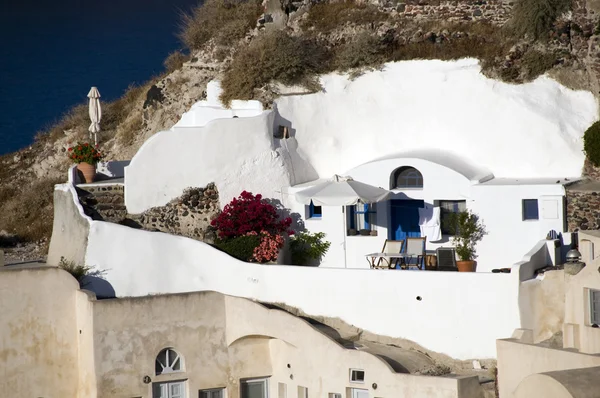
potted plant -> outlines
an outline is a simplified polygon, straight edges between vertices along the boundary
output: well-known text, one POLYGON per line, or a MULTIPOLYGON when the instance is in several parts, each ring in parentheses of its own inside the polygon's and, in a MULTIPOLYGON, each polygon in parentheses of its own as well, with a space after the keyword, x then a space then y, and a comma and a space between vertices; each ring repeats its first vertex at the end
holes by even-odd
POLYGON ((72 147, 68 148, 69 156, 70 159, 77 163, 77 168, 83 175, 86 183, 90 183, 93 182, 96 171, 96 164, 104 158, 103 154, 94 146, 88 143, 79 143, 72 147))
POLYGON ((478 215, 469 210, 462 212, 450 214, 449 221, 451 227, 455 232, 452 241, 459 259, 457 265, 459 272, 471 272, 475 271, 476 265, 476 246, 486 233, 485 226, 478 215))

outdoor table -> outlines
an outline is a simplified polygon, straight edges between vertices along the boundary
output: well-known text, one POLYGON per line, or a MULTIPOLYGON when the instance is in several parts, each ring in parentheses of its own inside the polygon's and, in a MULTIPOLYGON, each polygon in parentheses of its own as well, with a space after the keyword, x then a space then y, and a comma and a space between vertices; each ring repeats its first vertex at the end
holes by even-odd
POLYGON ((404 259, 412 257, 418 254, 402 253, 371 253, 366 255, 365 256, 369 263, 371 268, 376 268, 376 262, 380 259, 387 259, 390 269, 395 269, 395 262, 393 267, 390 265, 392 264, 391 259, 404 259))

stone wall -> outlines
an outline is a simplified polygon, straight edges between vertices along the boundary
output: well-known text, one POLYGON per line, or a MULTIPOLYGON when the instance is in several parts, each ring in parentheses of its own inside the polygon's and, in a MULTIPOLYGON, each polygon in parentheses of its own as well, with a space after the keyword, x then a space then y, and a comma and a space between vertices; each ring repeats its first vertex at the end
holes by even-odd
POLYGON ((89 186, 84 188, 78 187, 76 188, 79 200, 86 214, 94 220, 104 221, 116 223, 122 223, 127 217, 127 211, 124 202, 124 186, 120 184, 113 185, 89 186))
POLYGON ((581 230, 593 230, 600 229, 600 193, 592 191, 579 191, 567 190, 567 215, 568 231, 573 232, 581 230))
POLYGON ((214 231, 210 226, 210 222, 220 211, 218 190, 214 183, 210 183, 205 188, 187 188, 180 197, 173 200, 166 205, 152 208, 139 215, 134 217, 130 216, 144 229, 163 232, 186 237, 212 243, 215 237, 214 231))
POLYGON ((588 159, 586 159, 583 170, 582 175, 585 177, 587 177, 592 180, 599 181, 600 181, 600 167, 597 167, 592 164, 588 159))
MULTIPOLYGON (((510 3, 499 0, 483 0, 451 1, 429 0, 405 0, 407 1, 397 3, 396 9, 401 15, 411 18, 421 18, 431 20, 440 20, 454 22, 481 21, 492 22, 498 24, 503 24, 509 19, 511 7, 510 3)), ((395 1, 391 0, 383 6, 387 8, 388 4, 395 1)))

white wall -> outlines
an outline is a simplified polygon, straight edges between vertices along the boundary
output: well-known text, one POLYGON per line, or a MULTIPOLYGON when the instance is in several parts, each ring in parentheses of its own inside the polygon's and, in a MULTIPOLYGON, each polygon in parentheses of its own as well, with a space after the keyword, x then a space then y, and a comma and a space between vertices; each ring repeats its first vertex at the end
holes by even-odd
POLYGON ((189 111, 183 114, 181 119, 172 128, 187 127, 202 127, 214 120, 218 119, 238 117, 251 117, 260 115, 263 111, 263 107, 260 101, 233 101, 229 108, 224 107, 219 98, 222 91, 219 81, 212 81, 207 84, 207 100, 196 102, 189 111))
POLYGON ((410 339, 426 347, 458 358, 495 357, 495 339, 508 336, 520 325, 518 302, 518 273, 510 274, 355 270, 284 266, 269 266, 240 262, 204 243, 172 235, 137 230, 110 223, 92 222, 87 250, 86 263, 108 271, 106 277, 119 296, 140 296, 156 293, 170 293, 207 290, 269 302, 284 303, 301 309, 309 314, 339 317, 349 323, 377 334, 410 339))
POLYGON ((597 103, 591 92, 573 91, 546 77, 541 77, 530 83, 521 85, 507 84, 487 78, 481 74, 478 62, 470 58, 457 61, 408 61, 386 64, 383 70, 366 73, 352 81, 345 76, 331 74, 322 77, 323 92, 310 95, 281 97, 275 101, 283 124, 287 121, 303 155, 321 177, 326 177, 355 167, 381 157, 415 149, 438 149, 466 157, 472 162, 486 167, 499 177, 579 176, 583 165, 582 134, 598 117, 597 103))
MULTIPOLYGON (((480 184, 466 177, 479 176, 491 177, 484 171, 466 176, 450 168, 429 161, 408 156, 375 161, 357 167, 345 173, 360 181, 388 189, 390 176, 397 167, 408 166, 414 167, 422 173, 424 184, 422 189, 393 190, 392 199, 417 199, 433 205, 438 200, 465 200, 467 207, 477 213, 485 224, 488 233, 477 247, 478 261, 477 272, 489 272, 495 268, 508 268, 518 261, 539 241, 545 238, 550 229, 563 233, 564 221, 563 197, 565 193, 563 186, 555 180, 527 180, 489 179, 480 184), (540 220, 522 221, 522 199, 538 199, 540 220), (555 214, 543 210, 551 208, 548 204, 555 204, 555 214)), ((390 202, 382 202, 377 205, 377 236, 344 236, 344 220, 341 207, 322 207, 322 218, 305 220, 305 227, 312 232, 326 232, 326 240, 333 244, 321 264, 327 267, 368 268, 369 264, 364 256, 369 253, 380 252, 388 235, 390 202), (344 242, 346 242, 346 265, 342 262, 344 242)), ((294 212, 305 215, 305 206, 295 201, 294 193, 313 185, 317 181, 287 188, 284 204, 294 212)), ((440 241, 427 240, 426 250, 453 246, 450 236, 444 235, 440 241)), ((564 236, 564 243, 570 243, 570 236, 564 236)))
POLYGON ((267 197, 279 196, 280 187, 291 184, 284 162, 286 158, 282 149, 275 150, 272 134, 273 114, 270 110, 258 116, 240 119, 226 119, 214 120, 204 127, 177 128, 172 131, 163 131, 153 136, 144 143, 125 171, 125 203, 129 212, 135 214, 156 206, 161 206, 181 195, 184 189, 190 187, 203 187, 212 182, 216 183, 222 207, 244 190, 260 193, 267 197))
MULTIPOLYGON (((472 199, 467 202, 467 206, 481 217, 489 232, 477 246, 478 262, 478 270, 489 271, 494 268, 502 268, 509 267, 520 259, 537 242, 546 238, 547 233, 552 230, 562 234, 564 225, 564 213, 563 204, 564 189, 561 184, 503 185, 493 185, 493 180, 488 183, 472 186, 472 199), (539 215, 539 220, 532 220, 522 221, 522 199, 538 199, 539 215), (542 211, 543 201, 551 201, 556 203, 556 218, 543 218, 549 216, 542 211)), ((570 243, 570 234, 564 234, 564 243, 570 243)))

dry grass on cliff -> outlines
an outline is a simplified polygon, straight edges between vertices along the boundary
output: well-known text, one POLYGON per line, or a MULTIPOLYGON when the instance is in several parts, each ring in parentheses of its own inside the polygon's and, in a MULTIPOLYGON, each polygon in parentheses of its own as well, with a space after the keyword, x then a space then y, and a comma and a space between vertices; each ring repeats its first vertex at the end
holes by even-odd
POLYGON ((512 19, 508 24, 517 36, 527 36, 532 39, 537 40, 547 39, 548 35, 557 19, 561 15, 571 9, 572 5, 572 0, 518 0, 512 10, 512 19))
POLYGON ((259 36, 250 45, 239 50, 222 79, 223 92, 221 96, 223 103, 228 104, 234 99, 253 99, 256 95, 255 90, 262 87, 272 81, 277 81, 289 85, 301 84, 309 86, 313 85, 315 76, 328 70, 329 56, 325 48, 314 41, 299 37, 290 36, 280 30, 259 36))
POLYGON ((190 57, 180 51, 175 51, 170 53, 164 61, 163 64, 166 70, 166 73, 171 73, 182 68, 184 63, 188 61, 190 57))
POLYGON ((333 63, 334 69, 341 71, 346 71, 352 69, 368 67, 376 67, 382 64, 385 60, 385 45, 381 39, 369 32, 362 32, 351 40, 337 47, 334 54, 333 63))
POLYGON ((194 9, 190 15, 186 14, 182 16, 183 21, 179 37, 188 48, 195 50, 200 48, 211 39, 214 39, 217 44, 224 45, 230 45, 234 43, 245 36, 248 31, 256 26, 257 19, 262 14, 263 10, 260 1, 254 0, 206 0, 203 5, 194 9))
POLYGON ((4 230, 12 235, 16 235, 17 240, 24 241, 36 242, 42 239, 50 237, 52 231, 53 215, 53 199, 54 185, 62 182, 62 180, 46 179, 35 181, 30 185, 16 187, 12 186, 4 186, 0 188, 0 230, 4 230))
POLYGON ((533 80, 553 67, 558 62, 558 54, 551 52, 543 52, 533 49, 535 50, 530 50, 525 53, 521 61, 525 80, 533 80))
POLYGON ((73 131, 76 137, 83 137, 87 133, 87 129, 89 125, 89 113, 87 104, 80 104, 75 106, 68 111, 55 123, 46 131, 38 133, 36 136, 36 140, 41 142, 48 141, 53 142, 65 136, 65 132, 73 131))
POLYGON ((383 12, 379 11, 377 7, 369 4, 359 4, 353 0, 348 0, 339 2, 324 2, 313 5, 310 9, 305 20, 302 23, 302 29, 313 30, 319 33, 328 33, 347 24, 362 25, 370 24, 383 21, 388 19, 389 15, 383 12))

